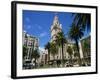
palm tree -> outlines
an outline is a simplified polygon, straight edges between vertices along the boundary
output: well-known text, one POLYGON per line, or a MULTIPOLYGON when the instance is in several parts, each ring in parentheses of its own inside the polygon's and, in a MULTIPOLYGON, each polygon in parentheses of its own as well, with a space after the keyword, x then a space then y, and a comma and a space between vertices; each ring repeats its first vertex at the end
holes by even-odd
POLYGON ((55 62, 55 56, 58 52, 58 50, 57 46, 55 42, 51 42, 50 47, 50 52, 53 56, 53 62, 55 62))
POLYGON ((74 57, 78 57, 78 55, 77 46, 75 45, 73 45, 74 57))
POLYGON ((50 59, 50 42, 49 42, 45 45, 45 49, 49 50, 48 51, 48 62, 50 59))
POLYGON ((27 48, 24 44, 23 47, 23 68, 25 63, 25 58, 27 55, 27 48))
POLYGON ((74 24, 73 23, 69 32, 69 35, 70 39, 74 40, 76 45, 79 56, 79 65, 81 65, 81 60, 80 62, 81 59, 80 58, 79 47, 78 43, 80 38, 84 35, 83 33, 83 29, 81 27, 77 26, 74 24))
POLYGON ((89 51, 90 53, 90 45, 89 41, 85 40, 84 39, 83 48, 84 52, 88 53, 89 51))
POLYGON ((66 40, 63 32, 59 32, 56 37, 56 41, 58 45, 62 47, 62 66, 64 66, 64 59, 63 46, 65 42, 66 44, 66 40))
POLYGON ((83 43, 83 47, 82 47, 84 55, 84 62, 87 61, 85 62, 90 62, 91 61, 90 56, 90 43, 88 39, 86 40, 84 40, 83 43))
POLYGON ((73 14, 74 18, 73 23, 77 25, 77 26, 80 25, 80 28, 81 26, 84 31, 87 27, 87 30, 90 30, 91 28, 91 16, 92 15, 88 14, 83 13, 85 14, 81 13, 75 13, 77 14, 73 14))
POLYGON ((72 48, 74 52, 73 53, 74 57, 73 64, 75 64, 80 65, 78 64, 79 60, 78 62, 79 58, 79 53, 78 53, 76 44, 75 43, 72 47, 72 48))
POLYGON ((35 49, 31 55, 31 57, 35 59, 35 69, 36 67, 36 61, 40 56, 38 49, 35 49))
POLYGON ((23 46, 23 60, 26 55, 27 57, 27 47, 25 46, 23 46))
POLYGON ((72 65, 72 58, 73 52, 71 47, 69 46, 68 45, 67 51, 70 56, 70 65, 72 65))
POLYGON ((56 47, 56 43, 52 42, 51 41, 50 47, 50 51, 53 56, 54 61, 55 59, 55 55, 57 54, 58 50, 57 45, 56 47))

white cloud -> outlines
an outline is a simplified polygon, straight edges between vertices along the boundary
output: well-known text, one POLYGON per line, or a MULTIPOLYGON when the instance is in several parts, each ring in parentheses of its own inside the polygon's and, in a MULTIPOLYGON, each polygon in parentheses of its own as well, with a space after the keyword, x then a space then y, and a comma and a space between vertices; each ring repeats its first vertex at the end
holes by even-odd
POLYGON ((40 31, 42 28, 40 25, 36 24, 35 23, 36 28, 37 26, 40 31))
POLYGON ((27 29, 30 29, 31 27, 31 25, 27 25, 27 29))
POLYGON ((30 22, 30 20, 27 16, 26 18, 26 21, 29 22, 30 22))
POLYGON ((39 47, 39 50, 44 52, 46 50, 42 47, 39 47))
POLYGON ((40 54, 48 54, 48 50, 46 50, 42 47, 39 47, 40 54))
POLYGON ((31 25, 24 25, 23 28, 25 28, 30 29, 31 27, 31 25))
POLYGON ((40 33, 39 37, 43 37, 47 35, 47 32, 42 32, 44 33, 40 33))
POLYGON ((39 47, 39 51, 41 55, 42 54, 45 52, 45 49, 42 47, 39 47))
POLYGON ((38 27, 41 31, 42 27, 38 25, 38 27))

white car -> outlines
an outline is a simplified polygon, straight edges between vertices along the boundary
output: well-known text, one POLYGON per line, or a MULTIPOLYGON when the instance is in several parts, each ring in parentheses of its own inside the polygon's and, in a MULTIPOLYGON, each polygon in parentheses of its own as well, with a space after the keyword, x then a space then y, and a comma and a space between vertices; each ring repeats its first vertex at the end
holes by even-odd
POLYGON ((74 67, 79 67, 79 64, 75 64, 75 65, 72 66, 74 67))

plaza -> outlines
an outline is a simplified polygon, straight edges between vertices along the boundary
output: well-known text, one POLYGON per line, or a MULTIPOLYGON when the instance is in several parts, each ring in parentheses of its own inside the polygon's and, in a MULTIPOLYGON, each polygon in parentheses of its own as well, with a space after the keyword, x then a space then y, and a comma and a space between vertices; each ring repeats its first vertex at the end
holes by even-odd
POLYGON ((83 37, 78 40, 78 48, 76 45, 75 41, 71 40, 68 36, 66 37, 62 37, 66 34, 63 34, 63 30, 62 29, 63 27, 61 23, 60 25, 59 18, 57 15, 55 15, 51 26, 49 32, 50 30, 50 40, 45 44, 44 49, 42 52, 39 48, 40 45, 39 40, 40 40, 39 37, 35 37, 34 35, 30 35, 26 32, 24 30, 23 35, 23 69, 30 69, 47 68, 52 68, 73 67, 92 66, 91 65, 91 44, 90 46, 91 42, 91 37, 90 33, 88 36, 83 37), (79 47, 79 51, 78 49, 79 47))

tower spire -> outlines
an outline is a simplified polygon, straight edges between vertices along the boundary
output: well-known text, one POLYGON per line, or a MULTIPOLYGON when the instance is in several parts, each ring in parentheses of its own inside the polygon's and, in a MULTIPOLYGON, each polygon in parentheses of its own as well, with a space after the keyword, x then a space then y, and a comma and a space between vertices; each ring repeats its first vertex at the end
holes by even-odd
POLYGON ((59 22, 58 19, 57 13, 58 14, 57 12, 53 13, 55 14, 53 24, 54 22, 54 24, 59 22))
POLYGON ((59 22, 57 14, 59 13, 53 13, 55 14, 54 18, 53 23, 51 26, 51 41, 55 41, 57 34, 62 31, 62 28, 60 23, 59 22))

